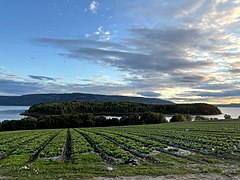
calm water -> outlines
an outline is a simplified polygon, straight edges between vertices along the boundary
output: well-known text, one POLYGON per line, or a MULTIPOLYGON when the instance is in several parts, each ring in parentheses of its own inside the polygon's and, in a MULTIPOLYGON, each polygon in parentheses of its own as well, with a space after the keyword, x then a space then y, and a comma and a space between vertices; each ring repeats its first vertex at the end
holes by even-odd
POLYGON ((227 114, 231 115, 232 118, 238 118, 240 115, 240 107, 218 107, 222 112, 224 114, 219 115, 209 116, 204 116, 209 118, 213 118, 215 117, 220 119, 224 119, 224 115, 227 114))
POLYGON ((28 109, 30 107, 28 106, 0 106, 0 121, 7 120, 13 120, 11 119, 17 120, 22 118, 23 116, 20 115, 20 113, 28 109))
MULTIPOLYGON (((236 119, 237 118, 240 116, 240 107, 217 107, 221 110, 222 114, 218 115, 201 115, 208 118, 213 118, 224 119, 224 115, 227 114, 229 114, 231 117, 236 119)), ((170 115, 165 118, 168 120, 170 120, 172 116, 170 115)), ((192 116, 193 118, 194 121, 195 116, 192 116)))
MULTIPOLYGON (((231 115, 231 117, 235 119, 239 117, 240 115, 240 107, 217 107, 221 110, 222 114, 218 115, 201 115, 208 118, 213 118, 224 119, 224 115, 227 114, 231 115)), ((120 119, 122 117, 120 116, 104 116, 107 118, 116 118, 120 119)), ((169 121, 171 119, 172 115, 165 115, 166 119, 169 121)), ((192 116, 193 120, 195 119, 195 116, 192 116)))
MULTIPOLYGON (((20 113, 28 109, 30 107, 28 106, 0 106, 0 121, 12 119, 21 119, 23 116, 20 115, 20 113)), ((203 117, 214 118, 224 119, 224 114, 228 114, 231 115, 232 118, 238 118, 240 115, 240 107, 219 107, 223 114, 218 115, 206 116, 203 117)), ((172 117, 170 116, 165 117, 169 120, 172 117)))

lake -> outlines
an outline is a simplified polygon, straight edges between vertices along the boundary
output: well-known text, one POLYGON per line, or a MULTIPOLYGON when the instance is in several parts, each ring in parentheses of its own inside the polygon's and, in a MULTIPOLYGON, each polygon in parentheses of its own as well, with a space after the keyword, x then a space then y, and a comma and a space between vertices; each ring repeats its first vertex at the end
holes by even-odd
MULTIPOLYGON (((209 119, 212 118, 224 119, 224 115, 227 114, 228 114, 232 117, 230 118, 237 119, 240 115, 240 107, 217 107, 221 110, 222 114, 218 115, 199 115, 201 116, 209 118, 209 119)), ((172 115, 166 115, 166 119, 169 120, 171 119, 172 115)), ((195 116, 192 116, 193 120, 195 119, 195 116)))
MULTIPOLYGON (((21 119, 23 116, 20 115, 20 113, 28 109, 30 107, 28 106, 0 106, 0 121, 7 120, 9 120, 16 119, 14 120, 21 119)), ((219 107, 223 114, 217 115, 210 115, 208 116, 204 115, 204 117, 213 118, 224 119, 224 114, 228 114, 231 115, 232 118, 238 118, 240 115, 240 107, 219 107)), ((172 117, 170 116, 165 117, 169 120, 172 117)))
POLYGON ((235 119, 239 117, 240 115, 240 107, 218 107, 221 111, 223 114, 217 115, 213 115, 205 116, 203 117, 213 118, 224 119, 224 115, 227 114, 231 115, 232 118, 235 119))
POLYGON ((17 120, 22 118, 24 117, 19 114, 21 113, 29 108, 29 106, 0 106, 0 121, 7 120, 13 120, 11 119, 17 120))
MULTIPOLYGON (((231 115, 231 117, 235 119, 239 117, 240 115, 240 107, 217 107, 221 110, 222 114, 218 115, 200 115, 208 118, 213 118, 224 119, 224 115, 227 114, 231 115)), ((115 118, 119 119, 122 117, 120 116, 104 116, 107 118, 115 118)), ((164 115, 168 121, 171 119, 172 115, 164 114, 164 115)), ((193 120, 195 119, 195 116, 192 116, 193 120)))

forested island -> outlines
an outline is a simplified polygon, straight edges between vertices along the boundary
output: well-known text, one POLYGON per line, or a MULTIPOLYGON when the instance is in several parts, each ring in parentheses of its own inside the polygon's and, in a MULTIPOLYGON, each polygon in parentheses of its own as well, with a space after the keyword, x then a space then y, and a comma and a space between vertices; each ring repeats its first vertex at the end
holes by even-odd
POLYGON ((152 112, 166 114, 170 114, 179 113, 183 114, 202 115, 212 115, 221 114, 221 111, 215 106, 207 104, 200 103, 190 104, 175 104, 169 105, 149 104, 130 102, 126 101, 114 102, 85 102, 75 101, 73 102, 49 103, 44 103, 31 106, 28 110, 21 114, 24 114, 22 115, 37 117, 45 115, 66 115, 84 113, 92 113, 95 115, 125 115, 141 113, 152 112))
POLYGON ((21 114, 27 116, 21 120, 13 120, 11 121, 7 120, 0 123, 0 129, 3 130, 35 129, 60 128, 96 127, 107 126, 130 125, 153 124, 164 123, 168 122, 163 114, 174 114, 170 121, 171 122, 188 121, 192 120, 190 115, 211 115, 220 114, 221 112, 216 106, 205 104, 174 104, 170 105, 148 104, 123 101, 117 102, 85 102, 76 101, 72 102, 48 103, 43 103, 31 106, 28 110, 21 114), (121 118, 106 118, 105 115, 121 116, 121 118))

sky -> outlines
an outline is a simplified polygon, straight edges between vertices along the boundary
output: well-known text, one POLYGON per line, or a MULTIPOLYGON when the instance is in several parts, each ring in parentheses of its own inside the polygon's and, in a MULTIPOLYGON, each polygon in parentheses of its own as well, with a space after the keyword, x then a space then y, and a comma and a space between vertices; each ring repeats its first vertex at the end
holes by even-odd
POLYGON ((214 104, 225 103, 240 103, 240 0, 180 0, 176 1, 160 0, 78 0, 0 0, 0 95, 16 95, 46 93, 70 93, 74 92, 100 94, 122 95, 159 98, 179 103, 205 102, 214 104))

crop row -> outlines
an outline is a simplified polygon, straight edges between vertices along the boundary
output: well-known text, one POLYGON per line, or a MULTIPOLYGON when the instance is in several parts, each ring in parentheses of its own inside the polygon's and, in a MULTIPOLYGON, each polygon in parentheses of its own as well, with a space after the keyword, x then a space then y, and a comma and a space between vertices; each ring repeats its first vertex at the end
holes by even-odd
MULTIPOLYGON (((168 145, 160 143, 160 142, 143 137, 129 133, 125 133, 121 132, 103 130, 99 131, 99 129, 96 133, 100 135, 102 135, 108 139, 112 140, 120 145, 125 147, 125 149, 129 150, 136 155, 148 161, 150 159, 147 157, 155 157, 153 156, 156 152, 157 154, 162 153, 169 156, 173 158, 173 156, 179 158, 199 163, 203 163, 201 161, 192 157, 189 157, 185 155, 181 154, 178 153, 179 148, 177 149, 173 147, 170 148, 168 145)), ((152 161, 151 159, 150 162, 152 161)))
POLYGON ((207 155, 214 155, 219 157, 223 157, 233 159, 238 157, 232 155, 231 153, 232 152, 227 149, 223 147, 222 148, 220 147, 217 149, 215 149, 211 146, 204 144, 200 144, 195 142, 189 141, 184 141, 177 139, 172 139, 154 135, 149 135, 147 136, 139 134, 141 136, 151 139, 156 140, 164 144, 175 147, 192 151, 193 152, 195 152, 207 155), (228 153, 229 151, 230 153, 228 153))
POLYGON ((33 133, 24 133, 19 131, 17 132, 12 133, 7 133, 5 136, 4 134, 0 136, 0 145, 2 145, 13 142, 14 141, 18 141, 16 140, 21 139, 28 136, 32 134, 33 133))
POLYGON ((80 131, 92 140, 90 141, 94 143, 96 147, 100 148, 101 150, 102 151, 108 155, 108 156, 116 158, 120 160, 121 161, 126 161, 133 158, 134 156, 131 154, 125 151, 118 146, 104 138, 91 132, 84 130, 83 132, 82 130, 80 131))
POLYGON ((210 146, 214 149, 227 149, 227 153, 231 153, 235 151, 234 150, 240 149, 240 140, 234 139, 235 138, 229 139, 224 139, 220 137, 217 137, 202 135, 201 134, 195 135, 192 134, 190 135, 186 133, 174 133, 176 134, 168 133, 170 134, 164 133, 154 133, 152 134, 168 138, 177 139, 190 142, 194 142, 200 144, 202 144, 210 146))
MULTIPOLYGON (((103 135, 104 135, 110 138, 118 143, 123 145, 130 149, 138 151, 139 153, 148 154, 152 152, 152 151, 156 149, 154 148, 152 143, 145 144, 147 143, 143 142, 139 141, 141 140, 133 140, 132 138, 124 137, 125 134, 121 134, 120 136, 112 132, 105 132, 101 131, 96 134, 103 135)), ((149 141, 151 141, 150 139, 149 141)))
POLYGON ((149 137, 157 139, 160 142, 164 144, 165 143, 169 145, 178 145, 186 147, 186 148, 202 150, 200 151, 204 152, 215 153, 215 154, 227 156, 228 156, 235 153, 233 152, 238 152, 240 148, 240 140, 236 138, 230 139, 231 138, 225 139, 221 137, 215 137, 210 135, 194 134, 187 132, 182 132, 171 130, 170 132, 168 131, 159 130, 153 131, 149 129, 145 130, 139 129, 140 130, 130 131, 126 131, 125 129, 125 133, 139 135, 144 135, 144 137, 149 137))
POLYGON ((56 130, 50 130, 52 131, 47 131, 47 133, 44 133, 39 136, 36 138, 31 140, 23 146, 22 147, 17 149, 13 154, 30 154, 34 153, 35 150, 39 148, 39 145, 43 144, 45 142, 52 136, 56 133, 56 130))
POLYGON ((62 149, 66 138, 67 133, 67 129, 65 129, 57 135, 44 149, 40 152, 39 157, 42 158, 61 158, 62 149))
MULTIPOLYGON (((138 131, 137 134, 146 134, 149 136, 158 136, 158 140, 159 139, 163 141, 171 142, 182 141, 186 143, 192 144, 202 150, 212 151, 213 152, 221 154, 228 153, 232 153, 238 149, 240 148, 240 141, 237 139, 224 139, 220 137, 216 137, 208 136, 200 134, 192 134, 185 132, 178 132, 170 131, 172 132, 166 131, 156 131, 152 132, 144 131, 146 132, 140 131, 138 131)), ((135 134, 130 132, 129 132, 131 134, 135 134)))
POLYGON ((93 151, 93 148, 91 146, 86 140, 80 133, 76 131, 71 129, 70 131, 72 136, 72 149, 74 154, 88 153, 89 152, 93 151))
POLYGON ((47 131, 33 131, 35 132, 30 132, 26 134, 22 135, 24 136, 19 136, 19 138, 15 137, 13 137, 12 141, 7 143, 3 144, 0 145, 0 154, 8 153, 8 152, 17 150, 17 149, 19 146, 27 144, 33 140, 47 133, 50 133, 47 131))

